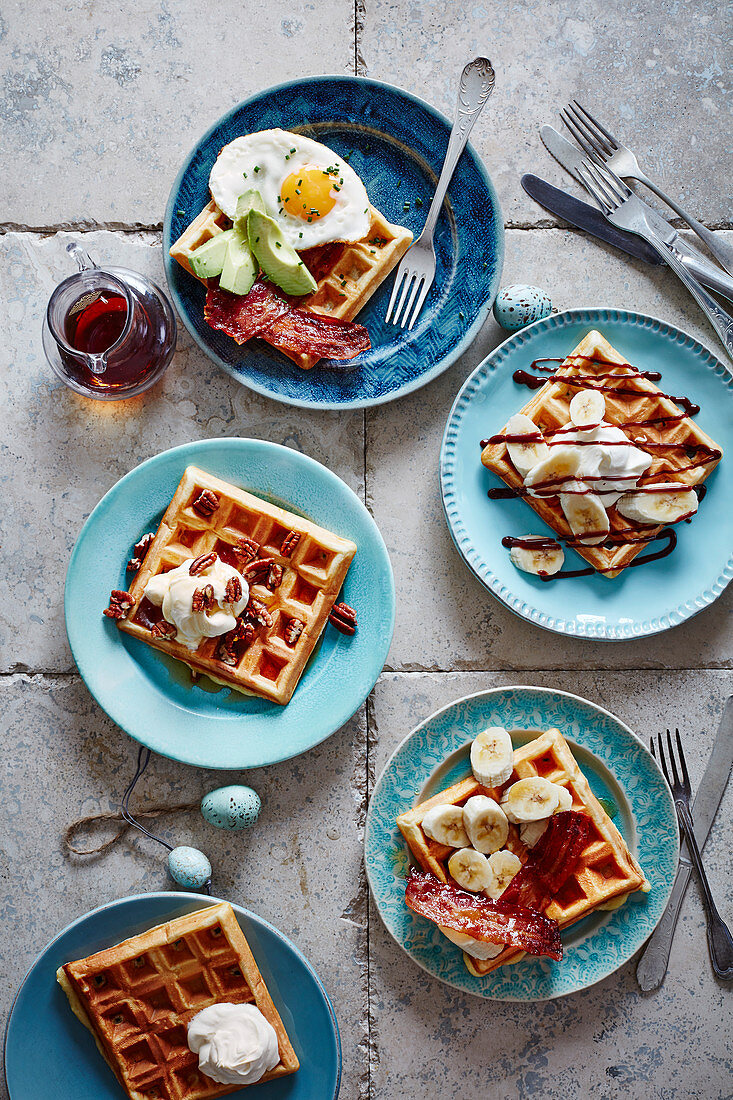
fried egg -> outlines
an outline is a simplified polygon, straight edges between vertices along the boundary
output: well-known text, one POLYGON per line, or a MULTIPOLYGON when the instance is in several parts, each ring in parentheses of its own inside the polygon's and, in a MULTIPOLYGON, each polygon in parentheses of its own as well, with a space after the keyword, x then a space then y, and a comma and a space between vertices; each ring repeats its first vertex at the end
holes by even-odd
POLYGON ((365 187, 354 170, 326 146, 303 136, 279 129, 271 129, 236 138, 222 149, 211 171, 209 182, 211 194, 218 207, 230 218, 234 218, 238 198, 246 189, 255 188, 260 192, 268 212, 279 224, 288 242, 298 251, 331 242, 354 242, 366 237, 370 223, 369 201, 365 187))

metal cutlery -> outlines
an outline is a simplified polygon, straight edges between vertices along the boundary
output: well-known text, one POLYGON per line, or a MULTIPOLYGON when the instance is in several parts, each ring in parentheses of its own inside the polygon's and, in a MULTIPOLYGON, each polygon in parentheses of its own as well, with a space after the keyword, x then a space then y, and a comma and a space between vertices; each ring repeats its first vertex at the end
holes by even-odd
POLYGON ((412 329, 435 277, 436 261, 433 239, 435 228, 446 191, 472 128, 494 88, 495 74, 488 58, 479 57, 465 66, 461 75, 455 116, 441 173, 422 233, 410 247, 398 267, 386 315, 385 322, 397 325, 402 315, 401 327, 412 329), (396 310, 392 311, 400 293, 396 310))
MULTIPOLYGON (((733 695, 727 701, 709 760, 692 804, 691 814, 698 848, 702 851, 727 785, 733 764, 733 695)), ((661 984, 665 976, 678 915, 692 872, 687 845, 683 838, 678 868, 667 907, 641 956, 636 973, 640 988, 647 993, 661 984)))
POLYGON ((665 260, 698 303, 719 335, 729 357, 733 362, 733 319, 688 271, 669 244, 669 236, 655 229, 647 217, 644 205, 623 181, 606 167, 587 160, 579 170, 581 180, 606 216, 616 227, 634 232, 662 251, 665 260))
POLYGON ((733 275, 733 248, 709 230, 687 212, 640 169, 636 156, 631 150, 620 142, 600 123, 575 100, 559 113, 564 123, 576 140, 589 156, 604 163, 619 177, 636 180, 649 188, 690 226, 729 274, 733 275))
MULTIPOLYGON (((705 256, 699 249, 688 241, 656 211, 637 196, 637 200, 644 208, 648 221, 661 234, 666 234, 668 246, 691 273, 707 286, 733 300, 733 278, 705 256)), ((560 134, 550 125, 541 126, 540 135, 545 146, 552 156, 577 180, 582 183, 579 170, 585 163, 585 157, 574 144, 560 134)))
POLYGON ((718 912, 710 889, 697 842, 690 807, 691 790, 686 762, 678 729, 676 729, 676 741, 681 777, 678 773, 670 730, 666 729, 669 766, 666 760, 662 735, 658 736, 656 752, 653 738, 651 742, 651 753, 658 759, 673 796, 677 816, 686 838, 694 866, 700 881, 706 913, 708 945, 713 969, 717 977, 723 980, 733 980, 733 937, 718 912))

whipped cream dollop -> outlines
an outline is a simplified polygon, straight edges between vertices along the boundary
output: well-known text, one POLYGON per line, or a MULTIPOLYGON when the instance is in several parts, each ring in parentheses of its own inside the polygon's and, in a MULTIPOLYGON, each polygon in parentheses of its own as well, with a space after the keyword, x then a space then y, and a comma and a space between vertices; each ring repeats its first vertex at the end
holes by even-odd
POLYGON ((235 628, 237 617, 246 608, 249 598, 249 586, 238 571, 217 557, 214 563, 201 572, 190 576, 190 566, 197 559, 192 558, 166 573, 153 576, 145 586, 144 594, 151 603, 161 608, 164 619, 176 627, 176 640, 192 651, 196 650, 204 638, 217 637, 227 633, 235 628), (193 611, 193 599, 195 591, 204 589, 209 584, 213 590, 213 603, 208 609, 193 611), (233 603, 226 600, 227 583, 237 577, 241 585, 241 597, 233 603))
MULTIPOLYGON (((556 437, 562 445, 571 447, 578 455, 578 466, 575 476, 577 480, 582 482, 584 477, 601 478, 587 483, 592 492, 598 495, 605 508, 611 506, 626 492, 636 487, 638 480, 649 468, 653 460, 651 455, 635 446, 622 429, 602 421, 591 428, 563 432, 556 437)), ((565 427, 574 428, 574 424, 570 423, 565 427)))
POLYGON ((218 1003, 207 1007, 193 1017, 188 1026, 187 1039, 190 1050, 198 1055, 200 1072, 218 1083, 236 1085, 247 1085, 255 1083, 276 1066, 280 1060, 277 1035, 273 1027, 258 1008, 251 1004, 218 1003))

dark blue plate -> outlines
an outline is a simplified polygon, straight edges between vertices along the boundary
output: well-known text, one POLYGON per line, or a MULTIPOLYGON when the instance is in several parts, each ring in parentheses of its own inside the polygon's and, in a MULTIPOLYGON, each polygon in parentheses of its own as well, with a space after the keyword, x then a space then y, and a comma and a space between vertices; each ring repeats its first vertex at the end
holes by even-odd
MULTIPOLYGON (((10 1014, 5 1037, 5 1071, 10 1100, 121 1100, 123 1092, 114 1074, 102 1058, 89 1031, 75 1018, 54 974, 64 962, 86 956, 174 917, 199 909, 220 900, 186 893, 162 892, 123 898, 90 912, 67 927, 41 953, 23 981, 10 1014)), ((297 948, 270 924, 240 906, 232 905, 300 1061, 300 1069, 291 1076, 233 1092, 231 1097, 255 1097, 259 1100, 337 1100, 341 1071, 341 1046, 335 1014, 319 978, 297 948)))
POLYGON ((169 257, 170 246, 210 200, 207 178, 221 148, 239 135, 276 127, 304 133, 346 157, 365 185, 372 203, 391 222, 407 226, 417 238, 424 224, 446 150, 451 126, 447 119, 424 102, 390 85, 359 77, 309 77, 274 87, 243 102, 216 122, 186 159, 172 189, 166 211, 163 236, 164 258, 170 291, 184 324, 205 354, 247 387, 285 403, 318 408, 362 407, 386 402, 419 388, 446 369, 472 342, 485 320, 498 288, 504 253, 503 221, 494 188, 478 155, 468 145, 459 162, 436 228, 437 271, 434 284, 412 332, 383 323, 394 277, 390 275, 357 317, 369 330, 372 348, 348 363, 304 371, 261 340, 238 346, 231 338, 208 327, 203 316, 204 292, 201 284, 169 257))

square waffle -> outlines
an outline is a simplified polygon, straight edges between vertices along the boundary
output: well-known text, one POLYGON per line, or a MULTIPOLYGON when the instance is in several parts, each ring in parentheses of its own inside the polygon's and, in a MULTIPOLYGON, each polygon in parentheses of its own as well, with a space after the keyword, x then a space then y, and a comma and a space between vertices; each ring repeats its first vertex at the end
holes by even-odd
MULTIPOLYGON (((506 785, 531 776, 540 776, 569 790, 573 798, 572 809, 587 814, 593 822, 587 845, 580 855, 576 869, 545 911, 546 916, 557 921, 562 929, 600 908, 616 908, 625 901, 627 895, 637 890, 648 891, 649 885, 639 865, 631 854, 623 838, 593 793, 561 732, 553 728, 513 751, 514 771, 506 785)), ((398 817, 397 824, 419 865, 443 882, 449 882, 448 860, 454 849, 436 842, 424 833, 421 823, 428 811, 439 804, 463 805, 472 795, 485 794, 498 799, 500 789, 486 789, 471 775, 398 817)), ((463 953, 466 966, 475 975, 482 976, 499 966, 518 961, 524 954, 519 948, 509 946, 491 960, 477 960, 463 953)), ((530 852, 520 840, 518 827, 510 823, 506 845, 524 864, 530 852)))
MULTIPOLYGON (((309 250, 305 255, 306 263, 318 283, 317 290, 299 299, 297 307, 344 321, 353 321, 358 313, 393 269, 412 243, 412 234, 407 228, 389 223, 377 209, 370 207, 371 222, 367 236, 355 243, 330 244, 309 250)), ((170 248, 170 255, 191 274, 190 253, 205 242, 232 225, 212 199, 170 248)), ((284 351, 285 355, 304 369, 310 369, 320 360, 316 357, 284 351)))
MULTIPOLYGON (((606 364, 612 364, 614 378, 604 378, 604 384, 612 386, 617 375, 621 381, 618 388, 635 391, 635 397, 605 392, 606 412, 604 419, 614 427, 633 420, 640 425, 640 430, 630 429, 630 438, 638 440, 639 448, 644 449, 642 431, 648 442, 702 445, 720 450, 717 444, 688 417, 674 424, 643 424, 658 417, 681 415, 683 411, 651 381, 636 374, 625 366, 626 361, 598 331, 591 331, 566 358, 555 373, 570 378, 607 372, 606 364), (601 363, 590 363, 580 357, 599 359, 601 363)), ((593 388, 593 382, 567 385, 560 381, 547 381, 521 410, 543 430, 559 428, 570 421, 569 407, 572 397, 582 388, 593 388)), ((643 479, 680 482, 692 487, 702 483, 717 465, 719 458, 692 469, 680 469, 690 463, 684 450, 663 453, 651 451, 653 461, 643 479)), ((593 567, 609 578, 617 577, 646 545, 642 542, 607 547, 573 545, 573 549, 593 567)), ((521 489, 524 481, 510 460, 506 443, 487 444, 481 455, 482 464, 496 474, 512 489, 521 489)), ((522 498, 562 538, 572 538, 573 534, 557 497, 526 497, 522 498)), ((610 506, 607 511, 611 533, 629 528, 632 523, 610 506)), ((662 530, 661 525, 638 527, 649 539, 662 530)))
POLYGON ((277 1033, 280 1063, 261 1079, 265 1081, 294 1073, 299 1067, 298 1059, 230 904, 220 903, 172 920, 81 960, 64 964, 56 974, 74 1013, 92 1033, 99 1050, 132 1100, 210 1100, 245 1087, 221 1085, 198 1071, 198 1058, 187 1045, 187 1024, 202 1008, 221 1002, 256 1005, 277 1033))
POLYGON ((259 695, 284 705, 288 702, 326 624, 357 548, 352 542, 191 466, 186 469, 129 591, 134 602, 128 617, 117 622, 121 630, 188 664, 191 669, 245 693, 259 695), (160 619, 161 612, 144 599, 144 588, 150 578, 178 566, 185 561, 213 551, 236 568, 243 569, 237 548, 243 539, 250 539, 260 546, 255 556, 268 559, 283 568, 282 583, 273 591, 259 583, 250 585, 250 596, 264 604, 272 619, 272 626, 259 628, 249 646, 237 642, 232 665, 220 657, 221 638, 205 638, 194 653, 176 640, 153 635, 151 613, 160 619), (209 517, 192 507, 202 490, 211 490, 218 498, 218 505, 209 517), (285 637, 290 622, 297 619, 305 625, 293 645, 285 637), (301 536, 291 554, 282 554, 283 542, 292 531, 301 536))

